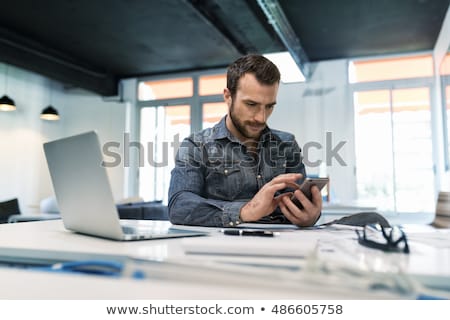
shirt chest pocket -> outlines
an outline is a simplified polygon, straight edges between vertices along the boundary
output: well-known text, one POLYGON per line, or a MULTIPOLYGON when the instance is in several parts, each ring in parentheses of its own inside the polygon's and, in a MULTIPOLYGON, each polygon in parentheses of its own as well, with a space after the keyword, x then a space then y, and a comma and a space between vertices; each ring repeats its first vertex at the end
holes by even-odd
POLYGON ((235 200, 241 192, 243 181, 243 175, 240 166, 238 162, 217 162, 210 167, 206 176, 205 187, 207 193, 207 197, 228 201, 235 200))
POLYGON ((272 161, 271 161, 270 165, 266 165, 265 170, 265 171, 270 178, 271 179, 272 179, 281 174, 287 173, 286 172, 286 161, 285 157, 280 159, 276 159, 272 161))

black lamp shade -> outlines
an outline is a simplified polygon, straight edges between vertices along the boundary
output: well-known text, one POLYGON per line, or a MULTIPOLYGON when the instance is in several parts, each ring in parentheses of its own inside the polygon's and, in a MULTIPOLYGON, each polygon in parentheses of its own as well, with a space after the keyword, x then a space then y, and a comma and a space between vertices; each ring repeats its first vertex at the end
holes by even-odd
POLYGON ((12 111, 16 110, 16 107, 14 101, 6 95, 4 95, 4 96, 0 98, 0 111, 12 111))
POLYGON ((47 107, 41 112, 40 118, 44 120, 59 120, 59 114, 57 110, 52 106, 51 105, 47 107))

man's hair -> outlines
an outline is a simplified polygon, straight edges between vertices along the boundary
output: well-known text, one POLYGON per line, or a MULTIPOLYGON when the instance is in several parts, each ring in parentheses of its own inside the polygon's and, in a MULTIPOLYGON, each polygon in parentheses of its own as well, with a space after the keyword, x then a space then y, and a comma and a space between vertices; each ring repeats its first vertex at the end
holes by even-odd
POLYGON ((249 54, 239 58, 236 61, 229 65, 227 73, 227 87, 230 91, 232 96, 234 97, 237 91, 239 79, 247 73, 253 74, 260 83, 266 85, 272 85, 280 82, 280 73, 277 67, 268 59, 260 55, 253 54, 249 54))

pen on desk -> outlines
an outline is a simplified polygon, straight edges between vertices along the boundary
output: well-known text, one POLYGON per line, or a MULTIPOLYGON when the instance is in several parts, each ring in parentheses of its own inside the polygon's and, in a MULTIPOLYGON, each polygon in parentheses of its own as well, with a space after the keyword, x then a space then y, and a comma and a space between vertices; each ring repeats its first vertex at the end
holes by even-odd
POLYGON ((275 234, 271 231, 263 230, 254 230, 236 229, 222 229, 221 231, 224 235, 241 236, 252 236, 269 237, 273 237, 274 235, 275 234))

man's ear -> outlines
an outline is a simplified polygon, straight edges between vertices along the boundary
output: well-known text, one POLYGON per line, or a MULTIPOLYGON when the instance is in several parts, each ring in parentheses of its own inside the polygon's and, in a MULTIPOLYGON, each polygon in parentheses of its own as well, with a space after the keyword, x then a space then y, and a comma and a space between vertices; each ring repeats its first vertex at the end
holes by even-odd
POLYGON ((228 107, 231 105, 232 99, 230 90, 227 88, 225 88, 223 94, 225 103, 227 103, 228 107))

